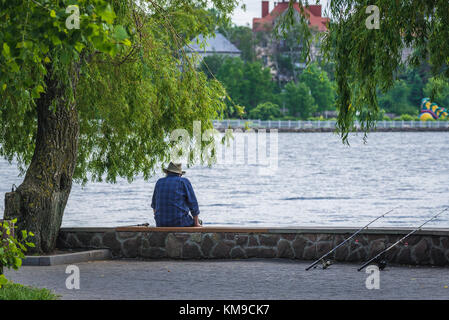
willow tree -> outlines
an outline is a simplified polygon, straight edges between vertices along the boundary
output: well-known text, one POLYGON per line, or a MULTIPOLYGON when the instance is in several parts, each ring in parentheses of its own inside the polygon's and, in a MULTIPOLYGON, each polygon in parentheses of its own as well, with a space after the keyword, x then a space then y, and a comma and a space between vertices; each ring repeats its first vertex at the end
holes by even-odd
POLYGON ((199 33, 210 34, 210 18, 205 9, 213 5, 226 17, 234 8, 235 0, 206 0, 176 1, 153 0, 145 1, 123 0, 1 0, 0 8, 0 155, 11 161, 15 160, 25 176, 23 182, 15 191, 6 194, 4 218, 8 219, 17 218, 19 228, 35 233, 36 252, 49 252, 53 250, 73 181, 85 182, 89 180, 114 182, 119 176, 130 180, 141 173, 146 179, 153 174, 158 163, 168 161, 170 146, 168 134, 176 128, 192 129, 194 119, 202 122, 202 129, 211 128, 210 119, 216 117, 223 107, 224 88, 216 81, 208 81, 202 73, 198 73, 182 49, 188 40, 199 33))
MULTIPOLYGON (((347 142, 349 132, 353 131, 355 120, 359 120, 365 133, 373 128, 379 112, 377 97, 377 90, 387 91, 394 85, 398 69, 405 63, 413 67, 425 62, 430 63, 432 75, 446 82, 449 76, 449 0, 328 0, 326 14, 330 19, 328 30, 325 34, 322 47, 325 57, 335 63, 335 71, 337 86, 338 129, 344 142, 347 142), (403 58, 403 52, 413 52, 405 62, 403 58)), ((280 29, 288 32, 291 25, 299 22, 306 26, 308 22, 307 15, 303 14, 300 19, 294 19, 293 0, 290 0, 290 9, 279 24, 280 29)), ((310 44, 311 34, 306 32, 303 36, 306 45, 310 44)), ((318 1, 300 1, 303 8, 318 1)))

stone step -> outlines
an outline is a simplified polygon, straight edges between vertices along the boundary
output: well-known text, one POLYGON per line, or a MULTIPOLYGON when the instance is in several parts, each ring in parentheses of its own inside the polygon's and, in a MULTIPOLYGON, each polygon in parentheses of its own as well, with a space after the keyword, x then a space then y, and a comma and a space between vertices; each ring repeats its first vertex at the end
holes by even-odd
POLYGON ((44 256, 27 256, 22 260, 22 265, 31 266, 42 266, 59 265, 100 260, 108 260, 112 258, 110 249, 96 249, 92 250, 59 254, 44 256))

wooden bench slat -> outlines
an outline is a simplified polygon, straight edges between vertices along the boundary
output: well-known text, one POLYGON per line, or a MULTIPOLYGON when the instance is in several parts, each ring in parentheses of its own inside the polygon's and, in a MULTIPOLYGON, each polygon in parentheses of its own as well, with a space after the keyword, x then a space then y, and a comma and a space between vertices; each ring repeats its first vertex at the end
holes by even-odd
POLYGON ((265 228, 258 228, 220 227, 148 227, 136 226, 134 227, 119 227, 115 228, 116 231, 121 232, 181 232, 190 233, 196 232, 207 233, 219 232, 238 233, 267 233, 269 229, 265 228))

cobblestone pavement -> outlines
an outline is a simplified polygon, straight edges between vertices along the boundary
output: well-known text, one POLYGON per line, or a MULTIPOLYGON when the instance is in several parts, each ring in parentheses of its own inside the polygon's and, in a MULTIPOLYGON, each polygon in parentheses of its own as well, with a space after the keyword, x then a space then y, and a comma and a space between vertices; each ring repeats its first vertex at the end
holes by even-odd
POLYGON ((356 264, 336 264, 325 270, 320 269, 304 270, 311 262, 274 259, 269 260, 249 259, 245 260, 159 261, 120 260, 100 261, 76 264, 80 270, 80 290, 68 290, 65 285, 66 279, 69 275, 65 273, 67 265, 39 267, 24 266, 18 271, 6 270, 5 275, 11 280, 23 284, 49 288, 66 299, 192 299, 196 300, 209 299, 390 299, 449 299, 449 268, 389 266, 380 273, 380 289, 367 289, 365 283, 368 275, 364 270, 358 273, 356 264))

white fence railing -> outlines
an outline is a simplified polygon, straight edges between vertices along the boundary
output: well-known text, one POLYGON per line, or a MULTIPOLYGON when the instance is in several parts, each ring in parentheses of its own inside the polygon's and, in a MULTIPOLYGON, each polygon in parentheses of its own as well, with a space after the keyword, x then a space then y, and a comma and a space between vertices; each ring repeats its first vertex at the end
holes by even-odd
MULTIPOLYGON (((233 120, 227 119, 229 120, 213 120, 213 124, 216 129, 234 128, 243 128, 247 127, 252 128, 281 129, 319 129, 323 128, 334 129, 336 125, 336 121, 332 120, 269 120, 233 120)), ((378 121, 375 127, 384 129, 389 128, 407 129, 410 128, 449 128, 449 121, 408 121, 401 120, 397 121, 378 121)), ((357 122, 355 124, 358 129, 361 125, 357 122)))

